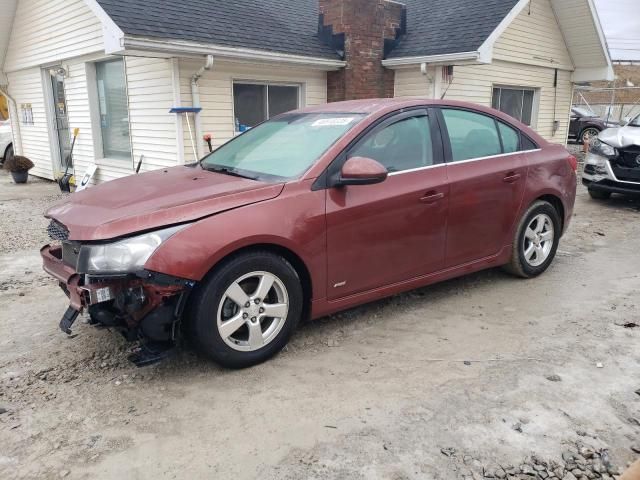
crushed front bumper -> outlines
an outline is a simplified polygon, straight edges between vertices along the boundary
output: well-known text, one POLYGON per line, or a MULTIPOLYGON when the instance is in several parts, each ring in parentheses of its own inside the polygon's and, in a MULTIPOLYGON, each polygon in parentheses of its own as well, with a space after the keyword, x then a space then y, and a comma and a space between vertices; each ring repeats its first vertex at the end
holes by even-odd
POLYGON ((71 327, 78 315, 84 311, 88 311, 91 318, 90 323, 118 329, 129 341, 144 338, 157 342, 175 340, 176 324, 180 320, 188 294, 195 285, 193 281, 173 277, 153 272, 143 271, 127 275, 83 275, 63 262, 62 247, 53 245, 46 245, 40 251, 43 262, 43 269, 58 281, 61 288, 69 298, 70 304, 60 323, 60 328, 67 334, 71 333, 71 327))
POLYGON ((618 165, 611 165, 614 160, 610 159, 604 161, 596 155, 589 153, 587 156, 582 177, 582 182, 589 190, 637 196, 640 195, 640 168, 631 168, 618 165))

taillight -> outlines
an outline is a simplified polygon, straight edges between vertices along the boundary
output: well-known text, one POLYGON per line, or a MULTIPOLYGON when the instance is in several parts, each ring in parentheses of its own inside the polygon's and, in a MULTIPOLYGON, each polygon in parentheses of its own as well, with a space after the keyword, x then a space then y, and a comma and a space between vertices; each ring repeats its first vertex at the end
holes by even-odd
POLYGON ((577 158, 573 155, 569 155, 571 156, 567 157, 567 160, 574 172, 577 172, 578 168, 578 162, 577 158))

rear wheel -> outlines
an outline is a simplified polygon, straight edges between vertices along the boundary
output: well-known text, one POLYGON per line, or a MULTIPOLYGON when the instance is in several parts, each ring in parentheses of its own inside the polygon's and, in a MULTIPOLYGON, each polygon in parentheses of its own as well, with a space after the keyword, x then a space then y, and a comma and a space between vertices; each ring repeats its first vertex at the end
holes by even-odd
POLYGON ((537 201, 531 205, 522 218, 518 226, 514 240, 513 254, 510 262, 504 269, 515 275, 525 278, 533 278, 543 273, 550 265, 555 257, 561 233, 561 219, 556 209, 549 203, 545 201, 537 201))
POLYGON ((599 200, 607 200, 612 196, 611 192, 604 191, 594 190, 589 189, 588 192, 592 199, 599 200))
POLYGON ((189 335, 200 351, 225 367, 234 368, 244 368, 263 362, 279 352, 287 343, 301 316, 303 309, 303 292, 297 272, 284 258, 267 251, 257 251, 239 255, 224 263, 213 272, 194 295, 189 314, 189 335))

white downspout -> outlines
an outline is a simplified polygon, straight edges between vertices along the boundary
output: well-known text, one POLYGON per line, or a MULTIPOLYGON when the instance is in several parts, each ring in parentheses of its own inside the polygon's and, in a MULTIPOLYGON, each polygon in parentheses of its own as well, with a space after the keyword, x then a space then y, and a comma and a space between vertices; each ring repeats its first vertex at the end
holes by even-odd
POLYGON ((8 100, 11 105, 9 108, 10 119, 12 127, 13 140, 14 148, 14 152, 17 156, 22 154, 22 142, 20 128, 20 120, 18 117, 18 113, 17 104, 15 100, 8 92, 6 86, 0 86, 0 93, 4 95, 8 100))
MULTIPOLYGON (((213 67, 214 59, 213 55, 207 55, 205 65, 203 66, 192 76, 191 81, 192 107, 196 108, 200 108, 200 99, 198 82, 205 71, 209 71, 213 67)), ((197 151, 197 161, 204 157, 205 153, 202 141, 203 134, 201 117, 201 113, 194 113, 195 135, 195 139, 197 151)))

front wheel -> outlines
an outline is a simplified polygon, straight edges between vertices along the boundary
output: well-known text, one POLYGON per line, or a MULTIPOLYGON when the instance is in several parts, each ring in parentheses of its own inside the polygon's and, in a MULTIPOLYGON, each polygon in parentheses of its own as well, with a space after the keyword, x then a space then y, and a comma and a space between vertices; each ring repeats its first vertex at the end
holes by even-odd
POLYGON ((286 345, 302 314, 304 297, 300 281, 296 271, 286 259, 273 253, 256 251, 235 256, 216 268, 195 293, 191 303, 188 318, 188 330, 191 338, 200 351, 221 365, 230 368, 244 368, 263 362, 277 353, 286 345))
POLYGON ((530 206, 521 219, 515 234, 513 252, 511 261, 505 268, 509 273, 525 278, 533 278, 543 273, 550 265, 555 257, 561 233, 561 219, 556 209, 549 203, 545 201, 537 201, 530 206))

